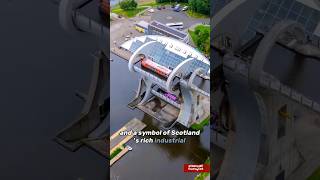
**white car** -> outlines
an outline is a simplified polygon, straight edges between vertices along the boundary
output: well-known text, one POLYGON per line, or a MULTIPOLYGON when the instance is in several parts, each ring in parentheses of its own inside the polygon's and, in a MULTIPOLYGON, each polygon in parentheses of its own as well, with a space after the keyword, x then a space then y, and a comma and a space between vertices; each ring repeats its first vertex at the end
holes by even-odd
POLYGON ((188 6, 184 6, 182 9, 182 11, 184 11, 188 10, 188 6))
POLYGON ((134 149, 130 146, 128 145, 126 146, 130 152, 131 151, 134 149))
POLYGON ((154 13, 154 9, 150 8, 152 9, 148 9, 148 12, 153 13, 154 13))

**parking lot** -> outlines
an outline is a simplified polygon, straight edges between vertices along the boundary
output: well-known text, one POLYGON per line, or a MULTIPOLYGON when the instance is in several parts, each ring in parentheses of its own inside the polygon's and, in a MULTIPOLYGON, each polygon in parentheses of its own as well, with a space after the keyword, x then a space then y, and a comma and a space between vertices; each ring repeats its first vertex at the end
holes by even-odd
POLYGON ((185 11, 176 12, 169 5, 164 7, 165 9, 150 8, 140 15, 132 18, 123 18, 111 21, 111 25, 110 32, 111 51, 118 53, 121 53, 121 50, 117 48, 121 45, 121 44, 130 39, 139 36, 143 36, 144 34, 139 32, 134 29, 136 23, 143 20, 143 21, 150 22, 154 20, 158 21, 164 24, 169 23, 179 22, 183 22, 183 31, 187 31, 191 27, 198 24, 204 24, 202 23, 209 24, 211 19, 207 18, 193 18, 188 16, 185 11), (150 9, 152 9, 151 11, 150 13, 150 9))
POLYGON ((187 15, 185 11, 183 11, 177 12, 172 9, 171 6, 166 6, 166 8, 164 9, 158 10, 156 7, 154 13, 148 13, 151 15, 151 19, 154 20, 158 21, 164 24, 169 23, 179 22, 183 22, 184 26, 184 29, 187 29, 196 24, 201 24, 203 23, 208 24, 210 23, 210 19, 208 18, 203 19, 197 18, 192 18, 187 15))

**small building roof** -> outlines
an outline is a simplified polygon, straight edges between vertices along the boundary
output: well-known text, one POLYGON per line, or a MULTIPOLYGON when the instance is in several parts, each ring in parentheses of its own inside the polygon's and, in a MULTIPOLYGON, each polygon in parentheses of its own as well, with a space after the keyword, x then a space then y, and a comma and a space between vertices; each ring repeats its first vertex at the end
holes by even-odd
POLYGON ((185 32, 181 31, 178 30, 171 27, 169 27, 157 21, 153 21, 149 24, 152 26, 158 29, 160 29, 169 33, 179 38, 183 39, 188 36, 185 32))
POLYGON ((147 29, 149 25, 149 23, 145 21, 141 21, 136 24, 136 25, 145 29, 147 29))

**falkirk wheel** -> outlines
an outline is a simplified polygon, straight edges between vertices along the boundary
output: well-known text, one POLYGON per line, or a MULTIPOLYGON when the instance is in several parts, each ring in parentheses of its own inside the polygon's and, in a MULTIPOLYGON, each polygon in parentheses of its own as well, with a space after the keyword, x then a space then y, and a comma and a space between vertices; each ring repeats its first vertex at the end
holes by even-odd
MULTIPOLYGON (((136 50, 134 52, 129 59, 128 68, 130 72, 137 73, 141 78, 139 82, 139 86, 134 100, 128 106, 132 108, 138 108, 164 124, 163 128, 171 128, 177 123, 189 128, 192 124, 201 121, 209 116, 209 99, 210 95, 206 88, 203 87, 205 83, 209 83, 210 79, 208 71, 210 67, 209 60, 201 56, 204 60, 197 56, 195 57, 187 56, 177 60, 176 64, 171 65, 172 71, 169 76, 165 78, 147 70, 141 66, 141 57, 153 58, 156 63, 165 64, 169 62, 173 62, 176 59, 169 59, 173 57, 166 54, 174 52, 169 52, 166 48, 170 47, 169 42, 176 43, 178 43, 177 40, 159 36, 159 39, 168 41, 166 45, 157 40, 152 40, 142 45, 136 50), (149 55, 155 50, 159 51, 163 51, 161 57, 149 55), (177 97, 176 100, 170 99, 165 95, 169 93, 177 97), (159 104, 161 107, 156 109, 159 104)), ((180 42, 183 47, 189 46, 180 42)))

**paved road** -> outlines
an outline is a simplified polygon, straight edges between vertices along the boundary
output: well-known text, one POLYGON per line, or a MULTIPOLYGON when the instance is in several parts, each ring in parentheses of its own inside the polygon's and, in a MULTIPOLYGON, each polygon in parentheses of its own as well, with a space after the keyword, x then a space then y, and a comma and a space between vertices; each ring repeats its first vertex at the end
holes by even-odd
POLYGON ((204 23, 209 24, 210 22, 210 18, 202 19, 191 18, 184 13, 186 12, 176 12, 171 9, 168 5, 167 9, 161 10, 157 10, 156 8, 154 13, 150 13, 146 12, 145 15, 141 16, 133 17, 135 18, 125 19, 115 20, 111 22, 110 31, 110 35, 111 33, 110 39, 111 49, 115 48, 115 47, 120 45, 125 42, 126 37, 130 38, 133 37, 142 36, 145 34, 139 32, 134 29, 135 23, 136 23, 142 20, 148 22, 153 21, 151 20, 156 20, 164 24, 172 22, 183 22, 185 30, 190 27, 196 24, 200 24, 204 23))
POLYGON ((187 29, 195 24, 201 24, 203 23, 210 24, 210 19, 208 18, 193 18, 189 17, 186 13, 182 11, 180 12, 176 12, 172 10, 170 6, 167 6, 166 9, 160 10, 155 10, 155 12, 151 14, 151 19, 154 20, 158 21, 165 24, 167 23, 178 22, 183 22, 184 24, 184 29, 187 29))
POLYGON ((135 37, 143 36, 145 34, 139 32, 134 28, 136 23, 142 20, 147 21, 147 22, 150 21, 150 16, 140 16, 138 17, 137 17, 129 19, 123 19, 115 20, 111 22, 110 31, 111 36, 110 37, 110 43, 111 49, 115 48, 123 43, 130 38, 135 37))

